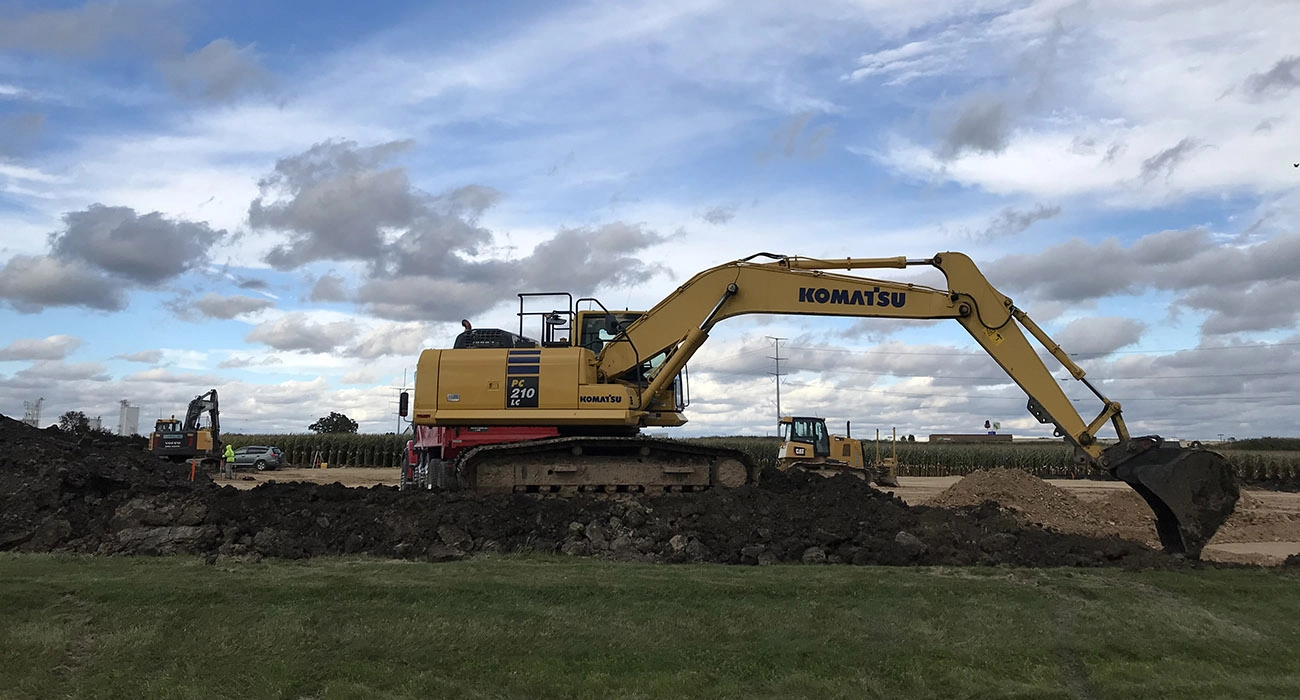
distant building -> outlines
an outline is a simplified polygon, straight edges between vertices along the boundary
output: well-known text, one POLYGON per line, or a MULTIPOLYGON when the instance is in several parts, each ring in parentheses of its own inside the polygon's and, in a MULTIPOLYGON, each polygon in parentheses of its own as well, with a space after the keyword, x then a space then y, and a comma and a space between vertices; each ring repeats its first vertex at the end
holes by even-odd
POLYGON ((974 434, 933 434, 929 435, 929 442, 934 443, 1009 443, 1013 441, 1013 436, 1010 434, 993 434, 978 433, 974 434))
POLYGON ((139 406, 131 406, 127 400, 121 400, 120 405, 117 435, 131 436, 138 434, 139 406))

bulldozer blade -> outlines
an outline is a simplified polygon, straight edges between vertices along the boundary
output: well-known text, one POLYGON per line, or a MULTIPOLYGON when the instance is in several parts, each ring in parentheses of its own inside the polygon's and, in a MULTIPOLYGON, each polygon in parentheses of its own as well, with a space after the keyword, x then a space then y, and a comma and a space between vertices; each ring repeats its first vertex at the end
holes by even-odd
POLYGON ((887 472, 878 472, 874 480, 877 485, 888 487, 899 487, 900 485, 896 476, 887 472))
POLYGON ((1233 511, 1240 495, 1233 469, 1225 457, 1213 451, 1166 444, 1158 438, 1136 438, 1105 450, 1113 474, 1136 490, 1146 501, 1156 515, 1156 527, 1162 547, 1170 553, 1198 559, 1203 548, 1233 511))

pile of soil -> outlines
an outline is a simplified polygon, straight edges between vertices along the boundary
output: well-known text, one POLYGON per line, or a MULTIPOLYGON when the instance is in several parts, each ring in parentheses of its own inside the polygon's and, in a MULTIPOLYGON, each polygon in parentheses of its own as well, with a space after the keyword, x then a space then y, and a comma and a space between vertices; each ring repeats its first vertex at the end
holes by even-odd
POLYGON ((1022 521, 1057 530, 1061 532, 1102 536, 1113 534, 1097 512, 1073 495, 1023 471, 1003 468, 973 472, 928 501, 927 505, 944 508, 978 505, 989 500, 1011 511, 1022 521))
MULTIPOLYGON (((1117 490, 1096 501, 1087 502, 1024 472, 1006 468, 974 472, 925 503, 937 507, 952 507, 994 502, 1022 521, 1064 532, 1098 537, 1117 536, 1154 547, 1159 547, 1154 514, 1139 494, 1131 489, 1117 490)), ((1256 496, 1243 492, 1233 512, 1210 541, 1210 545, 1248 542, 1300 542, 1300 514, 1273 511, 1256 496)))
POLYGON ((1256 496, 1244 493, 1238 502, 1234 513, 1228 518, 1210 543, 1261 542, 1300 541, 1300 516, 1294 513, 1277 512, 1272 510, 1256 496))
MULTIPOLYGON (((1115 534, 1126 539, 1145 543, 1153 547, 1159 547, 1159 540, 1155 525, 1155 516, 1148 504, 1138 493, 1130 488, 1114 492, 1095 502, 1087 504, 1097 513, 1105 528, 1098 531, 1108 534, 1115 534)), ((1222 535, 1222 528, 1216 537, 1222 535)))
POLYGON ((1175 567, 1191 564, 1131 541, 1056 532, 1023 523, 993 503, 954 508, 913 507, 848 475, 828 478, 800 473, 765 472, 759 485, 694 494, 595 496, 565 498, 400 491, 393 487, 347 488, 339 484, 267 483, 246 491, 216 485, 202 474, 192 483, 187 470, 120 446, 79 444, 0 416, 0 550, 81 552, 99 554, 198 554, 210 557, 294 558, 347 553, 447 561, 482 551, 537 551, 635 561, 758 564, 781 562, 876 564, 1175 567))

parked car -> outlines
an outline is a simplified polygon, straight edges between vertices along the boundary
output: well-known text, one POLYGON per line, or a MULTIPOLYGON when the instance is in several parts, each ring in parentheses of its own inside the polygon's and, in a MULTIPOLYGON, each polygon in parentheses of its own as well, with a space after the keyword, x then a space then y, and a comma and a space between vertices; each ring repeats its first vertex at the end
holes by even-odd
POLYGON ((284 467, 283 453, 278 447, 270 446, 247 446, 235 449, 235 468, 251 466, 260 471, 284 467))

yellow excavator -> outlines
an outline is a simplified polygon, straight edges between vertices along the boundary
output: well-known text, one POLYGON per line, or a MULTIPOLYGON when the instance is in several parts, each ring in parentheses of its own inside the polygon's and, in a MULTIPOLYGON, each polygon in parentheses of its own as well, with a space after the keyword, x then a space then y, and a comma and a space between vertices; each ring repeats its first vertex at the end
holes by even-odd
POLYGON ((1009 298, 995 289, 966 254, 945 251, 920 260, 902 257, 821 259, 761 253, 699 272, 647 312, 609 311, 596 299, 549 293, 520 295, 519 332, 473 328, 467 320, 452 349, 424 349, 419 358, 413 401, 403 395, 401 411, 410 411, 414 428, 412 472, 445 488, 535 492, 615 491, 685 491, 755 482, 758 472, 742 453, 640 435, 642 428, 683 426, 689 395, 687 363, 719 321, 748 313, 907 319, 951 319, 959 323, 1028 395, 1028 412, 1074 444, 1077 462, 1108 472, 1133 487, 1155 512, 1160 540, 1167 551, 1195 556, 1234 509, 1239 492, 1231 466, 1218 452, 1184 447, 1156 436, 1131 436, 1122 418, 1120 404, 1105 397, 1071 358, 1009 298), (1100 412, 1089 422, 1081 416, 1026 336, 1032 337, 1101 402, 1100 412), (868 278, 834 271, 931 267, 945 274, 947 288, 868 278), (524 337, 524 323, 540 319, 540 339, 524 337), (1109 423, 1116 433, 1113 444, 1103 445, 1097 434, 1109 423))
POLYGON ((824 417, 782 416, 778 419, 782 442, 778 451, 778 468, 784 470, 799 469, 826 476, 845 473, 869 480, 880 486, 898 487, 896 444, 893 456, 882 458, 879 454, 879 434, 877 430, 875 461, 868 465, 866 461, 862 442, 851 437, 847 421, 844 436, 829 434, 824 417))
POLYGON ((157 420, 154 431, 149 435, 148 452, 173 462, 182 462, 198 458, 200 467, 211 469, 220 466, 222 445, 220 434, 218 392, 213 389, 196 397, 188 404, 185 420, 176 419, 175 415, 157 420), (204 413, 208 414, 209 420, 207 425, 201 425, 201 419, 204 413))

